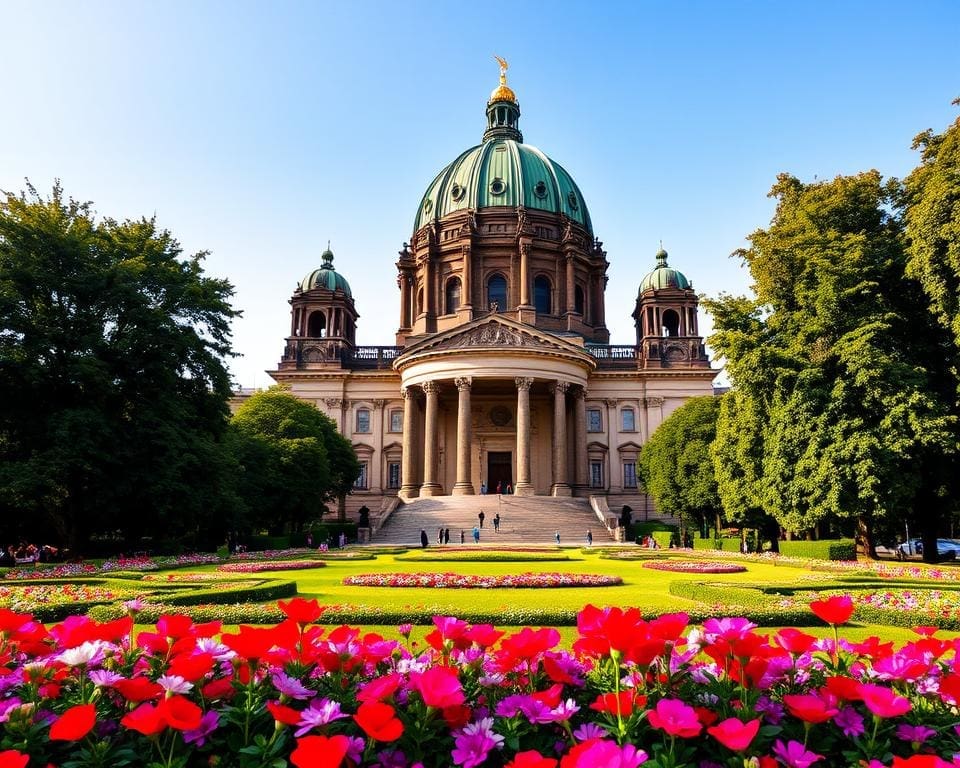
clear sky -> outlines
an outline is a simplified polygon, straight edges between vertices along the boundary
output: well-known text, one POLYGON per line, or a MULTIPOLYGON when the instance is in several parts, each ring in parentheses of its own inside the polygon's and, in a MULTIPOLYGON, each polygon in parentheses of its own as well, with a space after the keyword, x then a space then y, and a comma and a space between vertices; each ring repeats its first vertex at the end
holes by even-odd
POLYGON ((0 110, 0 190, 19 191, 26 177, 44 191, 59 177, 67 193, 115 219, 155 214, 189 251, 210 250, 206 271, 232 280, 243 316, 234 325, 234 379, 241 386, 267 386, 289 330, 289 298, 298 280, 317 266, 328 239, 357 302, 359 344, 393 344, 400 309, 394 264, 427 183, 461 151, 481 140, 486 99, 498 80, 494 53, 510 61, 509 83, 520 99, 523 137, 563 165, 578 182, 611 262, 606 307, 612 343, 634 343, 632 313, 638 284, 653 264, 659 240, 701 293, 746 292, 750 280, 730 255, 751 231, 768 223, 773 208, 766 194, 780 171, 811 180, 876 168, 886 175, 903 176, 917 163, 910 141, 923 128, 944 129, 958 114, 950 102, 960 94, 960 1, 899 2, 454 2, 198 2, 185 0, 94 2, 0 0, 0 50, 4 70, 0 110))

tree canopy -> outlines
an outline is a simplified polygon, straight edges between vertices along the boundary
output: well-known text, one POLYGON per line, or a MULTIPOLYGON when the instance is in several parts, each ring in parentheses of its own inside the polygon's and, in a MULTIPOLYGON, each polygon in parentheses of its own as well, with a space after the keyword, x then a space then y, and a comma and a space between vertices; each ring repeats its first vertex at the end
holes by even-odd
POLYGON ((0 203, 0 508, 14 535, 36 535, 53 530, 61 541, 81 549, 90 535, 122 531, 130 542, 144 535, 202 533, 230 501, 222 491, 226 468, 220 442, 226 428, 230 382, 223 358, 231 354, 229 321, 238 314, 230 305, 233 290, 228 281, 205 276, 202 253, 185 257, 177 241, 152 218, 122 221, 96 218, 91 205, 68 199, 58 185, 46 199, 31 188, 18 195, 8 193, 0 203))

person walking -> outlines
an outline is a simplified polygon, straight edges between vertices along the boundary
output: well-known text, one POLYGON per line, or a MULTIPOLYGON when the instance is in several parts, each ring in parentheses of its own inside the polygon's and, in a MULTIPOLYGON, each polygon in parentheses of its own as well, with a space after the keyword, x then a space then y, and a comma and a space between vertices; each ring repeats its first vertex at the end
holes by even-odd
POLYGON ((465 543, 465 533, 463 529, 461 529, 460 534, 460 543, 463 544, 465 543))
POLYGON ((479 528, 483 528, 485 517, 485 513, 481 510, 478 515, 479 523, 479 528))
POLYGON ((482 495, 486 495, 487 493, 487 487, 485 482, 482 482, 480 488, 480 494, 482 495))
POLYGON ((592 547, 593 539, 592 530, 588 529, 587 534, 587 543, 588 547, 592 547))
POLYGON ((438 528, 437 543, 441 546, 444 542, 444 535, 443 528, 438 528))
POLYGON ((507 495, 511 495, 513 492, 513 488, 512 484, 508 483, 506 487, 506 491, 505 492, 507 495))
POLYGON ((479 544, 480 538, 480 531, 479 527, 475 526, 473 529, 473 536, 475 543, 479 544))
POLYGON ((496 487, 496 492, 499 496, 502 492, 502 481, 498 481, 498 483, 496 487))
POLYGON ((421 528, 420 537, 421 547, 425 549, 428 545, 428 537, 425 530, 421 528))
POLYGON ((556 530, 555 535, 556 544, 559 546, 561 542, 561 539, 559 530, 556 530))
POLYGON ((499 512, 498 511, 493 520, 495 532, 499 532, 501 520, 499 512))
POLYGON ((445 528, 444 531, 444 544, 449 544, 450 538, 450 532, 449 528, 445 528))

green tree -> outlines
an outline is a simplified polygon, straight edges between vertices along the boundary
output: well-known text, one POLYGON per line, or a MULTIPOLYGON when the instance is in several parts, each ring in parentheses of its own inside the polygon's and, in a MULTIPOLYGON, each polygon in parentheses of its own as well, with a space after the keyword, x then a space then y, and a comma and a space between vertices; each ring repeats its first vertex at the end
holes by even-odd
POLYGON ((334 422, 313 406, 277 386, 254 395, 238 409, 232 420, 234 454, 239 465, 238 490, 245 503, 249 528, 268 528, 273 533, 280 533, 288 524, 291 530, 300 530, 304 523, 321 515, 327 503, 348 494, 361 468, 352 447, 337 430, 334 422))
POLYGON ((740 252, 754 279, 755 300, 722 299, 707 308, 716 311, 718 332, 710 341, 726 360, 745 408, 720 421, 714 457, 725 462, 746 451, 751 459, 745 472, 732 468, 719 472, 721 498, 740 499, 736 509, 745 510, 746 491, 787 530, 800 534, 842 518, 854 518, 871 547, 873 526, 896 524, 911 513, 932 536, 943 517, 957 448, 957 419, 950 372, 956 357, 945 354, 944 335, 933 322, 917 283, 907 277, 901 218, 896 207, 902 196, 897 182, 884 182, 876 171, 807 185, 790 176, 781 176, 771 193, 779 203, 769 228, 750 235, 750 247, 740 252), (736 478, 736 493, 731 493, 726 480, 736 478), (757 456, 762 456, 759 474, 755 472, 757 456))
POLYGON ((7 194, 0 204, 0 508, 6 521, 19 520, 21 535, 55 534, 79 552, 91 535, 121 531, 131 543, 141 536, 195 536, 209 530, 230 499, 223 491, 227 471, 221 441, 227 422, 230 381, 223 359, 230 354, 231 287, 228 282, 204 276, 201 253, 185 258, 177 241, 151 219, 118 222, 108 218, 97 220, 90 206, 66 198, 56 185, 50 198, 42 198, 32 187, 21 195, 7 194))
POLYGON ((653 497, 659 510, 680 518, 682 530, 691 521, 712 521, 718 514, 720 505, 710 452, 715 435, 720 398, 705 396, 690 399, 670 415, 657 429, 642 449, 637 463, 639 475, 647 492, 653 497))

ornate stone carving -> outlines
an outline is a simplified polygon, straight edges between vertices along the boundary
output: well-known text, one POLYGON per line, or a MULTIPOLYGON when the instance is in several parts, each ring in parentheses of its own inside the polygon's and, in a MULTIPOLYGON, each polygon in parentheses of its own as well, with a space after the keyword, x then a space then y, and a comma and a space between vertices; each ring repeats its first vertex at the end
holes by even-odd
POLYGON ((324 401, 327 407, 333 409, 338 409, 343 408, 344 404, 344 400, 337 398, 326 398, 324 401))
POLYGON ((376 409, 381 409, 385 405, 387 401, 383 399, 375 399, 371 402, 376 409))
POLYGON ((408 398, 416 399, 416 394, 413 386, 401 387, 401 397, 405 400, 408 398))
POLYGON ((440 387, 438 382, 434 381, 428 381, 421 384, 424 394, 439 393, 440 387))
POLYGON ((517 377, 515 380, 515 385, 518 390, 529 390, 535 380, 532 378, 517 377))
POLYGON ((565 395, 573 385, 568 382, 564 382, 558 381, 550 385, 549 390, 552 395, 559 391, 559 392, 565 395))
POLYGON ((579 386, 574 387, 572 393, 574 397, 578 400, 585 400, 587 395, 585 387, 581 385, 577 385, 579 386))
POLYGON ((613 398, 609 398, 611 399, 605 399, 604 402, 609 408, 614 408, 618 405, 618 400, 613 398))
POLYGON ((472 378, 468 377, 458 377, 453 380, 458 390, 470 390, 472 385, 472 378))
POLYGON ((664 397, 647 397, 644 401, 646 408, 658 408, 662 406, 664 401, 664 397))
POLYGON ((487 346, 493 345, 498 346, 538 346, 534 338, 518 331, 495 322, 492 322, 475 328, 468 332, 451 340, 450 347, 458 347, 487 346))

